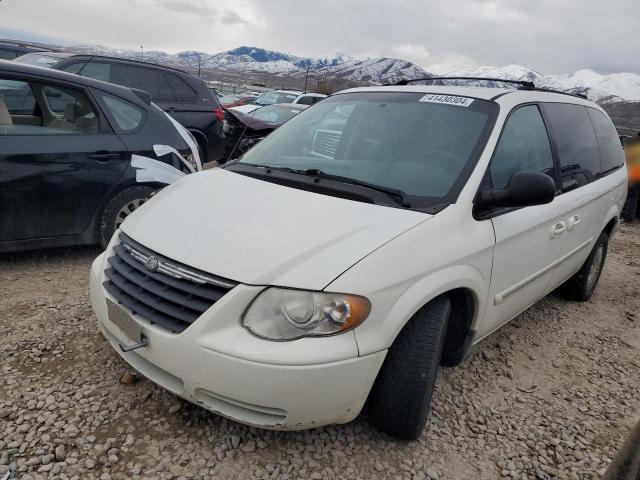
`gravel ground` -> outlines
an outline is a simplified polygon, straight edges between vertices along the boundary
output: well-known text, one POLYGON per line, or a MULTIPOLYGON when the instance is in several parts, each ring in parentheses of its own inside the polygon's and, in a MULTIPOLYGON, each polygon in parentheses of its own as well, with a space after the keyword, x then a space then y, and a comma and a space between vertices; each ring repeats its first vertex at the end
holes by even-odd
POLYGON ((87 279, 90 262, 100 251, 91 247, 0 255, 0 473, 12 469, 14 479, 250 479, 338 478, 343 479, 496 479, 599 479, 640 413, 640 226, 623 226, 611 243, 609 256, 599 288, 590 303, 570 303, 552 294, 476 347, 460 368, 441 370, 426 431, 417 442, 399 442, 376 432, 363 417, 348 425, 285 433, 259 430, 234 423, 174 397, 145 380, 126 386, 119 381, 127 366, 98 333, 88 299, 87 279))

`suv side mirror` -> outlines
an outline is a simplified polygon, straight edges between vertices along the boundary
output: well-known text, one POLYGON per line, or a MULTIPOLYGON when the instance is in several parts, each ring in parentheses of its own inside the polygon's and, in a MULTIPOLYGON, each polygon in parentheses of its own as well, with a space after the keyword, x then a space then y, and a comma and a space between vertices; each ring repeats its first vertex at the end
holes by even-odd
POLYGON ((510 179, 508 185, 503 189, 487 189, 482 191, 480 197, 482 206, 486 208, 499 207, 513 208, 531 206, 545 204, 552 202, 555 196, 556 186, 552 178, 545 174, 536 172, 525 172, 514 173, 510 179))

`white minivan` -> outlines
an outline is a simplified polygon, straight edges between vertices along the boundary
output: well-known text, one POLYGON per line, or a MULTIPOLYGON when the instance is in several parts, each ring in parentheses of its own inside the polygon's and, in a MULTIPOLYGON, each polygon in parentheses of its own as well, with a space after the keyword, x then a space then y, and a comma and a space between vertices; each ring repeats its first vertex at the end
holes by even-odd
POLYGON ((558 287, 573 300, 587 300, 595 290, 628 188, 623 153, 612 122, 598 105, 571 95, 538 90, 526 85, 518 89, 418 85, 348 89, 302 112, 229 166, 190 175, 166 188, 128 217, 91 270, 91 299, 100 330, 124 360, 149 379, 177 395, 228 418, 263 428, 292 430, 352 421, 364 408, 378 429, 405 439, 418 438, 424 426, 439 366, 459 365, 472 346, 558 287))

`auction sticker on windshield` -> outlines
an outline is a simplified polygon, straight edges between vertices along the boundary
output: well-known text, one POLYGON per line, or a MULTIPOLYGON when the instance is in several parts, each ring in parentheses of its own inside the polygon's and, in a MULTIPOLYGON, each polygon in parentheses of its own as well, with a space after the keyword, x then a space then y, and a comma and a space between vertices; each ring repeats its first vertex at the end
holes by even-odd
POLYGON ((433 94, 427 94, 421 98, 420 98, 419 102, 435 103, 451 105, 466 107, 470 106, 474 100, 470 98, 458 96, 449 95, 433 94))

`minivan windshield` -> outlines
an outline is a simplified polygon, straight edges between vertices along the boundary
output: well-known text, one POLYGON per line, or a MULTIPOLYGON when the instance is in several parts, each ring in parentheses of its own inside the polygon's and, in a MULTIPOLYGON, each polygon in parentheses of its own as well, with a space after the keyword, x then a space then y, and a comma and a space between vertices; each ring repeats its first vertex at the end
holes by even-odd
POLYGON ((495 122, 499 107, 494 102, 466 97, 395 91, 397 92, 354 92, 332 96, 294 117, 244 155, 238 164, 285 169, 345 178, 366 184, 397 190, 410 197, 414 206, 427 206, 447 200, 454 201, 476 163, 495 122))

